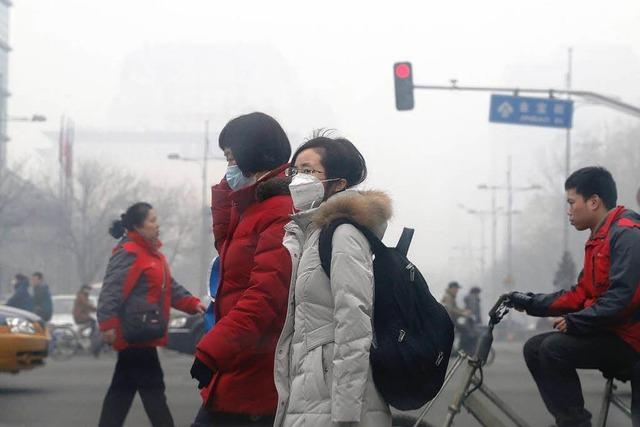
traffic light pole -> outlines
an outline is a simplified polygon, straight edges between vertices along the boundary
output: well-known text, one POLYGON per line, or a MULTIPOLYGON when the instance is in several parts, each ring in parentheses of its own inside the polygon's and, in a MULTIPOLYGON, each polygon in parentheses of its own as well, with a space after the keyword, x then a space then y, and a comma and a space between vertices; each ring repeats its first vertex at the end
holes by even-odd
POLYGON ((590 91, 572 90, 529 88, 488 87, 480 86, 458 86, 454 79, 450 86, 436 85, 413 85, 414 89, 439 90, 464 91, 493 92, 505 92, 512 93, 516 96, 522 93, 537 94, 546 94, 552 98, 556 95, 568 95, 583 98, 591 102, 603 105, 634 116, 640 118, 640 107, 626 103, 614 98, 590 91))

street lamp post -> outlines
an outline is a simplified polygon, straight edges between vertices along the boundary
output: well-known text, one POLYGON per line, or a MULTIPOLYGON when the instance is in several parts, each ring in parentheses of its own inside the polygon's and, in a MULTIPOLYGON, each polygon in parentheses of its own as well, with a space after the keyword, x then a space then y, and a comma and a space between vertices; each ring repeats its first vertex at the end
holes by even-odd
POLYGON ((47 118, 43 115, 35 114, 31 116, 10 116, 0 115, 0 169, 2 169, 6 166, 7 162, 6 155, 6 143, 10 140, 5 134, 6 130, 5 127, 7 122, 45 122, 47 118))
POLYGON ((182 157, 179 153, 171 153, 166 157, 171 160, 178 160, 190 162, 202 162, 201 216, 201 254, 200 277, 201 279, 199 288, 200 296, 205 295, 207 291, 206 278, 208 267, 208 261, 206 258, 207 253, 206 248, 208 232, 208 223, 207 218, 208 199, 207 195, 208 191, 208 160, 225 160, 225 158, 220 156, 209 156, 210 139, 209 138, 209 122, 207 119, 204 123, 203 157, 199 158, 182 157))
POLYGON ((541 186, 536 184, 524 187, 514 187, 512 184, 512 159, 509 155, 507 169, 507 181, 506 186, 481 184, 478 189, 492 191, 492 204, 493 226, 492 232, 493 246, 492 251, 494 272, 492 278, 493 282, 496 283, 495 272, 495 264, 496 260, 495 255, 496 224, 497 220, 496 198, 495 193, 498 189, 507 191, 507 209, 506 213, 507 217, 507 275, 505 279, 505 284, 510 287, 514 285, 513 272, 513 237, 512 216, 518 212, 513 210, 513 192, 524 191, 538 190, 542 188, 541 186))
MULTIPOLYGON (((485 252, 486 248, 485 241, 485 225, 487 216, 492 215, 493 211, 486 211, 469 208, 462 204, 458 204, 459 208, 463 209, 465 212, 478 218, 479 218, 481 225, 481 278, 482 284, 484 284, 485 276, 485 271, 486 263, 485 252)), ((492 252, 496 251, 492 247, 492 252)))
POLYGON ((31 116, 9 116, 6 120, 6 121, 11 122, 46 122, 46 116, 42 115, 37 115, 35 114, 31 116))

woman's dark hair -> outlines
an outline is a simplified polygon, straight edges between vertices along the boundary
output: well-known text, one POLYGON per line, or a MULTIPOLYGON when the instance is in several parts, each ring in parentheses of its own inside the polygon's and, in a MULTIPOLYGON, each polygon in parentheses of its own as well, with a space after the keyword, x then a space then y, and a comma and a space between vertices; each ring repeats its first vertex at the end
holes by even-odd
POLYGON ((359 184, 365 180, 367 176, 367 166, 364 158, 352 142, 345 138, 332 138, 329 131, 322 130, 314 132, 314 137, 300 146, 294 154, 291 163, 294 164, 299 154, 303 151, 309 149, 313 149, 317 151, 321 157, 321 162, 325 170, 327 179, 344 178, 347 182, 347 187, 352 187, 359 184))
POLYGON ((134 231, 136 227, 141 227, 143 224, 149 212, 153 208, 151 204, 144 202, 137 202, 128 208, 124 214, 122 214, 120 219, 113 221, 111 226, 109 229, 109 234, 115 238, 118 239, 122 237, 126 231, 134 231))
POLYGON ((28 277, 23 274, 19 273, 15 275, 14 278, 16 281, 16 286, 21 285, 25 283, 28 283, 29 280, 28 277))
POLYGON ((594 195, 598 195, 608 210, 612 209, 616 206, 617 200, 617 189, 616 184, 610 172, 606 168, 593 166, 580 169, 572 173, 567 179, 565 183, 565 190, 569 190, 573 189, 586 200, 590 198, 594 195))
POLYGON ((239 168, 246 176, 262 171, 270 171, 287 162, 291 154, 291 147, 287 136, 280 124, 270 116, 259 112, 255 112, 234 118, 225 125, 219 136, 219 147, 223 150, 227 148, 230 149, 239 168))

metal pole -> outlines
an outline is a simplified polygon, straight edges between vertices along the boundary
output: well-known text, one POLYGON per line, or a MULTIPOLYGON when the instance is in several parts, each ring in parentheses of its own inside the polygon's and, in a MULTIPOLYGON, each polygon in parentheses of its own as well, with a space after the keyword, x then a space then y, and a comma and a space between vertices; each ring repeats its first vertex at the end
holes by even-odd
POLYGON ((530 88, 486 87, 462 86, 453 85, 449 86, 435 85, 414 85, 414 89, 441 90, 466 91, 495 92, 505 92, 517 94, 528 93, 554 95, 572 95, 590 100, 595 103, 600 104, 640 118, 640 107, 629 104, 614 98, 590 91, 569 90, 530 88))
POLYGON ((202 182, 202 196, 201 200, 202 202, 203 212, 206 211, 207 205, 207 168, 208 164, 207 160, 209 151, 209 121, 206 119, 205 124, 204 147, 204 151, 202 161, 203 161, 202 182))
POLYGON ((205 120, 204 139, 204 151, 202 159, 203 165, 202 175, 201 216, 202 223, 201 234, 201 273, 200 277, 201 281, 200 292, 199 296, 205 295, 207 291, 207 278, 208 264, 207 255, 209 252, 207 246, 208 226, 207 217, 207 202, 208 172, 209 136, 209 121, 205 120))
MULTIPOLYGON (((565 179, 569 177, 571 167, 570 163, 571 155, 571 128, 567 128, 566 133, 565 162, 565 179)), ((568 48, 568 70, 566 75, 567 99, 571 100, 572 71, 572 48, 568 48)), ((564 252, 568 252, 569 244, 569 224, 565 216, 562 214, 563 222, 563 248, 564 252)))
POLYGON ((510 154, 508 157, 507 182, 507 187, 508 199, 507 208, 508 210, 507 215, 508 219, 507 224, 507 237, 508 241, 507 250, 508 259, 507 272, 507 277, 509 281, 508 285, 512 284, 513 277, 512 262, 512 230, 513 200, 512 177, 512 158, 510 154))
POLYGON ((485 233, 485 222, 486 216, 485 218, 486 213, 480 213, 481 227, 481 281, 481 285, 484 289, 485 279, 485 271, 486 263, 485 252, 486 248, 485 233))
POLYGON ((497 246, 497 218, 496 195, 496 190, 498 189, 494 188, 491 190, 492 194, 492 244, 491 242, 492 248, 491 247, 492 253, 492 287, 496 285, 497 280, 496 279, 497 246))

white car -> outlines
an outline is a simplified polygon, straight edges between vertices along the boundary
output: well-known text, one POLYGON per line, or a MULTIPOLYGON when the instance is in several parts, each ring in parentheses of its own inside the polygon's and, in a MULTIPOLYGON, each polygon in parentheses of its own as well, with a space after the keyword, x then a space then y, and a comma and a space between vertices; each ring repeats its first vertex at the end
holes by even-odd
MULTIPOLYGON (((62 295, 55 295, 52 297, 53 305, 53 314, 49 324, 52 326, 71 326, 78 333, 78 328, 73 319, 73 308, 76 295, 64 294, 62 295)), ((97 302, 96 296, 90 295, 90 301, 95 305, 97 302)))

